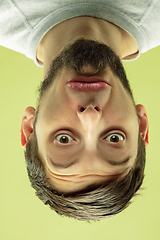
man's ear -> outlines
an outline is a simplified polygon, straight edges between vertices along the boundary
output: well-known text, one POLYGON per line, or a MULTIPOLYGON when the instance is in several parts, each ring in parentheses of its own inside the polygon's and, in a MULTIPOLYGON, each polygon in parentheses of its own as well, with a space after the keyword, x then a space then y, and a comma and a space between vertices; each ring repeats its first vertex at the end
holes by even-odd
POLYGON ((35 112, 35 108, 31 107, 27 107, 25 110, 22 120, 21 125, 21 144, 24 149, 26 149, 26 145, 28 141, 31 137, 33 132, 33 124, 35 112))
POLYGON ((143 105, 139 104, 137 105, 136 106, 139 119, 140 129, 140 134, 145 143, 145 146, 148 146, 149 142, 149 126, 148 119, 145 108, 143 105))

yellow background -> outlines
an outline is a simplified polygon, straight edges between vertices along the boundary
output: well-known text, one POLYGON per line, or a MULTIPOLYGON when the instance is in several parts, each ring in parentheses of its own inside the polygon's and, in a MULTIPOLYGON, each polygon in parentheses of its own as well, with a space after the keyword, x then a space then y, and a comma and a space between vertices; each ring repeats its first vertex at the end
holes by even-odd
POLYGON ((159 138, 160 130, 160 47, 154 49, 144 54, 136 61, 124 63, 135 97, 136 103, 141 103, 146 107, 149 119, 150 127, 150 144, 147 149, 147 160, 145 172, 145 179, 143 185, 144 190, 140 191, 140 196, 136 197, 130 207, 118 215, 98 222, 89 223, 63 217, 58 215, 45 205, 36 197, 28 179, 23 153, 20 143, 20 125, 24 110, 28 106, 35 106, 37 97, 36 91, 40 81, 43 79, 43 69, 36 66, 33 61, 20 54, 10 50, 0 47, 0 182, 1 186, 0 191, 0 240, 50 240, 54 239, 81 240, 100 240, 104 239, 113 240, 160 240, 160 140, 159 138))

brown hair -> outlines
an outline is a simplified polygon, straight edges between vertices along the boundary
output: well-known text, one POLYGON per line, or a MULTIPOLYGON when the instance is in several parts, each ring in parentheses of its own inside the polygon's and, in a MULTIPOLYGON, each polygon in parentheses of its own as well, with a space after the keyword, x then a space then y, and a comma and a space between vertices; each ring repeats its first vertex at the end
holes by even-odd
POLYGON ((32 140, 28 142, 26 147, 25 158, 27 166, 28 175, 31 182, 31 186, 36 190, 36 194, 46 205, 50 205, 51 209, 55 210, 58 214, 66 216, 75 218, 81 220, 99 220, 105 218, 109 216, 116 215, 130 205, 130 201, 140 187, 143 181, 144 176, 145 160, 145 148, 144 143, 142 139, 139 134, 138 145, 138 151, 134 166, 129 172, 123 179, 116 180, 107 184, 96 189, 87 189, 81 192, 69 195, 65 195, 57 191, 48 183, 44 169, 42 163, 39 158, 38 153, 38 148, 36 136, 34 136, 32 140))

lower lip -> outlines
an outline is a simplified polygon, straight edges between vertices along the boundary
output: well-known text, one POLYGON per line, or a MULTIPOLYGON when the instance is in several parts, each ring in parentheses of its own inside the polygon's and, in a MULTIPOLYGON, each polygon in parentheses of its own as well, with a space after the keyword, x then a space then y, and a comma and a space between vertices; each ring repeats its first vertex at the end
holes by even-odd
POLYGON ((73 90, 82 91, 97 91, 104 90, 109 88, 109 85, 104 81, 95 81, 95 78, 93 82, 90 82, 88 81, 92 79, 90 77, 89 80, 87 78, 86 81, 74 81, 74 80, 67 83, 67 87, 73 90))

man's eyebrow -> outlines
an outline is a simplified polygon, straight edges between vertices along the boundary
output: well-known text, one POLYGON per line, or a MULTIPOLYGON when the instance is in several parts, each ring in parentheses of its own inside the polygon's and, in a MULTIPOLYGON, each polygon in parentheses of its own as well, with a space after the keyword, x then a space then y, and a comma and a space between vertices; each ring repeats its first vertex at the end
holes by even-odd
POLYGON ((128 157, 123 160, 119 160, 121 161, 117 160, 118 161, 113 160, 104 160, 107 162, 111 165, 113 166, 117 166, 126 165, 129 161, 131 158, 129 155, 128 157))
POLYGON ((65 163, 56 163, 49 157, 47 157, 47 158, 52 165, 56 168, 60 169, 64 169, 68 168, 73 165, 77 163, 79 160, 80 159, 77 159, 74 161, 73 162, 64 164, 65 163))
MULTIPOLYGON (((49 161, 55 168, 64 169, 68 168, 72 166, 78 162, 80 160, 78 159, 77 159, 74 161, 70 163, 65 164, 63 163, 56 163, 49 157, 46 158, 49 160, 49 161)), ((105 162, 106 162, 113 166, 119 166, 126 165, 129 161, 131 158, 129 155, 128 157, 122 160, 116 160, 118 161, 112 160, 105 160, 105 162)))

